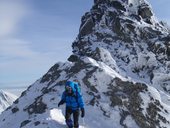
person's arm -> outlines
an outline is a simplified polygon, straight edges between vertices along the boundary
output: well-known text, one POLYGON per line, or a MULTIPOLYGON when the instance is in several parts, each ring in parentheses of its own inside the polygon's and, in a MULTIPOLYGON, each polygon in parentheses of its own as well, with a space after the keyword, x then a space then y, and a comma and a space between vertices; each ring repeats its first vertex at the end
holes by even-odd
POLYGON ((85 115, 84 102, 81 94, 79 92, 78 94, 78 100, 79 106, 81 109, 81 117, 83 118, 85 115))
POLYGON ((79 106, 80 108, 84 108, 84 102, 81 94, 79 92, 78 94, 78 100, 79 106))
POLYGON ((58 103, 58 107, 63 104, 65 103, 65 92, 63 92, 61 99, 62 100, 58 103))

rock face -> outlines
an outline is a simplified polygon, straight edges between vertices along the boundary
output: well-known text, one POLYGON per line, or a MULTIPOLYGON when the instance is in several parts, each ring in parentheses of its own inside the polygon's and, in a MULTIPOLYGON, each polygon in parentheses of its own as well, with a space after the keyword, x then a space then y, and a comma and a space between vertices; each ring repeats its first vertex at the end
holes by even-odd
POLYGON ((90 12, 85 14, 82 19, 82 23, 80 27, 80 33, 75 41, 72 46, 75 55, 92 57, 93 58, 95 50, 99 48, 103 48, 107 50, 120 68, 124 71, 126 75, 138 79, 142 80, 148 84, 151 84, 162 87, 166 82, 166 86, 163 90, 168 92, 169 85, 169 74, 170 70, 169 61, 170 58, 169 53, 170 42, 168 29, 161 24, 154 18, 152 10, 149 4, 144 1, 137 6, 126 4, 120 0, 114 1, 107 0, 105 1, 100 0, 96 0, 95 3, 90 12), (91 27, 92 26, 90 34, 81 34, 84 28, 90 24, 86 24, 92 19, 91 27), (131 12, 130 9, 132 6, 135 11, 131 12), (159 76, 159 82, 157 80, 159 76), (163 79, 168 79, 167 81, 163 79))
POLYGON ((7 110, 0 115, 0 127, 7 128, 28 128, 32 127, 41 128, 63 128, 64 117, 58 109, 56 104, 59 102, 62 92, 64 89, 64 85, 67 80, 76 80, 80 83, 82 92, 86 105, 86 116, 85 120, 87 127, 92 128, 98 127, 99 128, 123 128, 170 128, 170 42, 170 36, 169 29, 163 23, 159 23, 155 18, 150 5, 144 0, 138 2, 134 0, 129 1, 121 0, 94 0, 94 4, 91 10, 84 15, 81 20, 80 31, 76 39, 72 44, 73 50, 73 54, 67 59, 71 62, 61 63, 57 63, 41 78, 28 88, 14 104, 7 110), (11 120, 15 120, 17 118, 17 122, 11 124, 11 120))

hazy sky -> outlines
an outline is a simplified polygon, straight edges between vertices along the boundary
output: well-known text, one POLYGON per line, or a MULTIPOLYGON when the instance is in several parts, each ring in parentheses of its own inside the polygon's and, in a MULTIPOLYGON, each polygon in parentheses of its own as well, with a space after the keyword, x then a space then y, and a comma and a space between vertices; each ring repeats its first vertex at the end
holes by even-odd
MULTIPOLYGON (((0 87, 28 86, 34 82, 47 72, 50 67, 59 61, 65 62, 71 53, 71 44, 75 39, 78 33, 81 17, 85 12, 89 11, 93 3, 93 0, 0 0, 0 87)), ((164 20, 170 24, 170 18, 169 14, 170 10, 170 0, 149 0, 153 8, 155 14, 159 20, 164 20)))

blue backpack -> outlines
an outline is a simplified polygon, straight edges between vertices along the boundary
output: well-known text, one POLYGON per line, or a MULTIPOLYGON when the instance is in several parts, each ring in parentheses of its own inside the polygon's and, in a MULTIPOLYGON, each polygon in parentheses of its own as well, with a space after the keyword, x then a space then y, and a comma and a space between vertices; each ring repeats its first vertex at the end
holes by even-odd
POLYGON ((81 89, 79 83, 75 82, 74 83, 74 87, 76 91, 77 94, 79 92, 81 95, 81 89))

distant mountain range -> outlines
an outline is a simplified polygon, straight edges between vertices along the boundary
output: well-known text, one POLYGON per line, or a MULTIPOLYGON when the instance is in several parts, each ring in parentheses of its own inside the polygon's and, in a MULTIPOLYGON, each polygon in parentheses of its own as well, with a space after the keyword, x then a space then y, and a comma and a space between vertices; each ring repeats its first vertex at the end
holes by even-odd
POLYGON ((22 92, 26 90, 28 88, 25 86, 21 87, 13 86, 15 87, 11 86, 13 87, 0 87, 0 90, 4 90, 2 91, 8 92, 17 96, 18 98, 20 96, 22 92))
POLYGON ((6 109, 8 107, 13 104, 13 103, 18 97, 13 94, 10 93, 5 91, 0 90, 0 113, 6 109))

